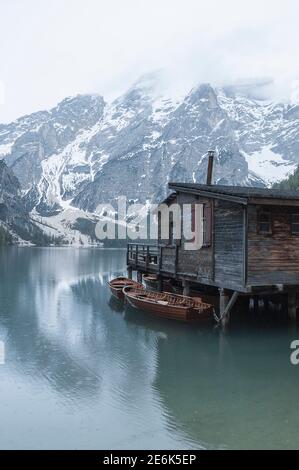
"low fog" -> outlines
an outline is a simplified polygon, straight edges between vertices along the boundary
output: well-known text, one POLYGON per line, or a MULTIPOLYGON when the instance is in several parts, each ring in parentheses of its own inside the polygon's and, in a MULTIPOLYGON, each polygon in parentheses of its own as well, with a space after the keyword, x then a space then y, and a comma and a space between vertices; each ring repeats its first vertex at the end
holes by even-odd
POLYGON ((123 92, 143 74, 158 70, 162 79, 161 86, 169 94, 182 93, 198 83, 209 82, 218 86, 236 84, 244 90, 253 83, 258 83, 257 93, 261 98, 291 100, 296 99, 299 75, 297 56, 299 33, 297 26, 299 7, 295 0, 274 1, 254 0, 249 2, 212 0, 206 1, 196 0, 53 0, 0 0, 0 122, 7 122, 21 115, 41 109, 49 108, 65 97, 79 93, 98 93, 111 100, 123 92))

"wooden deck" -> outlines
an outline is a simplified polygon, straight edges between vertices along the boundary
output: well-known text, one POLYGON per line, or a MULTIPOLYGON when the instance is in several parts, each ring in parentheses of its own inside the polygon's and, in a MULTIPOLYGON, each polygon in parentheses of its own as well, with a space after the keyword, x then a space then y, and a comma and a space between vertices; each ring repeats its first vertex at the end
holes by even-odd
POLYGON ((296 309, 298 305, 298 299, 299 285, 277 285, 267 286, 263 285, 257 286, 245 286, 238 289, 230 288, 225 288, 209 279, 204 279, 192 272, 181 272, 180 267, 178 247, 174 245, 171 245, 132 243, 127 244, 127 261, 128 275, 132 277, 132 271, 137 271, 137 281, 142 283, 142 273, 149 273, 158 275, 159 289, 162 289, 164 279, 171 279, 180 283, 183 288, 184 295, 189 295, 191 286, 197 286, 201 289, 206 287, 219 295, 219 317, 224 324, 227 324, 230 312, 232 308, 240 296, 248 296, 253 299, 256 304, 258 298, 265 298, 267 302, 275 296, 288 294, 288 308, 289 318, 293 320, 296 319, 296 309))
POLYGON ((142 272, 159 273, 159 250, 158 245, 150 244, 129 243, 127 246, 127 266, 142 272))

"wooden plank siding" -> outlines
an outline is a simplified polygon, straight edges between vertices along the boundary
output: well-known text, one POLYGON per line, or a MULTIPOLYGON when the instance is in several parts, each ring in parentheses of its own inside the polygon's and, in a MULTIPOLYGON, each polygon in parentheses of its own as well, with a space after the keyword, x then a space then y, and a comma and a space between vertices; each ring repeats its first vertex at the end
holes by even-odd
POLYGON ((258 233, 257 221, 259 207, 254 205, 248 205, 248 284, 253 285, 290 284, 299 284, 299 237, 291 234, 291 213, 299 213, 298 209, 282 206, 269 206, 268 209, 270 210, 272 219, 272 234, 262 234, 258 233))
POLYGON ((161 271, 167 273, 176 274, 175 253, 176 248, 174 244, 174 246, 166 246, 161 248, 162 259, 161 266, 161 271))
POLYGON ((244 222, 244 209, 240 204, 217 200, 214 204, 214 269, 215 283, 221 287, 228 288, 242 289, 244 286, 244 222))
MULTIPOLYGON (((178 247, 178 254, 177 269, 178 273, 185 273, 193 276, 195 280, 206 282, 213 279, 213 245, 203 247, 199 250, 185 250, 184 243, 188 241, 182 235, 182 241, 178 247)), ((191 204, 195 202, 199 204, 204 204, 212 201, 209 198, 195 197, 194 195, 185 193, 179 193, 177 201, 183 211, 183 204, 191 204)))
POLYGON ((167 240, 159 240, 162 255, 161 264, 161 272, 165 274, 173 274, 179 278, 189 277, 200 283, 232 289, 244 290, 244 206, 235 202, 227 201, 215 200, 211 198, 198 196, 191 194, 179 192, 174 202, 179 203, 183 215, 183 205, 192 203, 211 204, 213 208, 212 213, 212 220, 213 234, 210 246, 204 246, 199 250, 185 250, 185 243, 187 241, 182 235, 182 240, 171 245, 167 243, 167 240))

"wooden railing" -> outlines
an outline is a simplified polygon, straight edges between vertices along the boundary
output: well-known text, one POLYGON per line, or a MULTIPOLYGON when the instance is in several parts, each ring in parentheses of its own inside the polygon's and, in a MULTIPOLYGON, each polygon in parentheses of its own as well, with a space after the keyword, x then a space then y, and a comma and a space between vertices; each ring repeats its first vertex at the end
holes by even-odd
POLYGON ((127 248, 127 265, 132 266, 136 268, 140 267, 145 269, 154 271, 158 270, 159 256, 159 250, 157 245, 149 244, 128 243, 127 248))

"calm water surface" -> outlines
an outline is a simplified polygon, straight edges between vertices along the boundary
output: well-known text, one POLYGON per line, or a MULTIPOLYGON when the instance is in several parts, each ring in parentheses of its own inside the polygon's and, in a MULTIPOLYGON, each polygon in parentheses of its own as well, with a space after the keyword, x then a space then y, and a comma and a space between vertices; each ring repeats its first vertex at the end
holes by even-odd
POLYGON ((299 335, 285 327, 263 326, 234 327, 225 336, 213 327, 197 328, 150 318, 144 313, 127 309, 111 298, 106 283, 110 278, 125 272, 125 252, 115 250, 58 248, 11 248, 0 251, 0 340, 5 341, 6 363, 0 366, 0 449, 93 448, 97 449, 140 448, 299 448, 299 413, 298 409, 299 367, 289 365, 289 343, 299 335))

